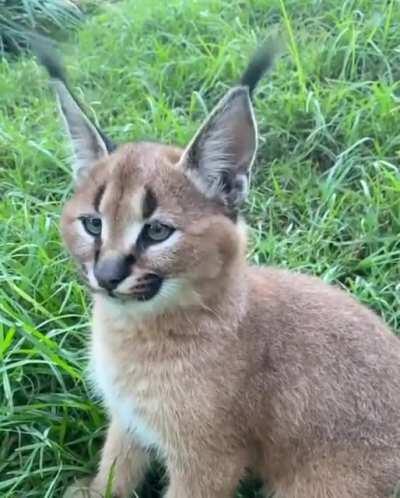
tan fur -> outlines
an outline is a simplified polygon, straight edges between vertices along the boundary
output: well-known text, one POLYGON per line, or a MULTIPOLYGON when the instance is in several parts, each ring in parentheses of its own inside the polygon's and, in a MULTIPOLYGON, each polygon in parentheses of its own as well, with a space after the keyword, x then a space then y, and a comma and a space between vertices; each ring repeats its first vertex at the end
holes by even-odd
POLYGON ((128 144, 117 148, 87 117, 68 86, 59 59, 46 45, 37 46, 39 58, 49 72, 72 149, 75 193, 64 209, 61 223, 64 240, 94 296, 93 322, 90 346, 90 378, 111 418, 97 476, 67 489, 65 497, 104 496, 111 482, 114 496, 126 497, 141 484, 154 452, 165 461, 169 480, 165 498, 232 498, 239 480, 252 470, 280 498, 386 498, 395 492, 400 480, 400 342, 375 315, 343 292, 314 278, 271 268, 255 268, 246 262, 246 233, 237 211, 246 196, 257 145, 257 130, 251 99, 256 83, 275 58, 267 44, 254 55, 238 84, 223 97, 185 150, 153 143, 128 144))
POLYGON ((131 272, 160 271, 177 281, 175 293, 154 304, 112 299, 95 288, 91 348, 91 371, 112 419, 99 470, 93 483, 91 497, 104 490, 110 470, 115 461, 114 492, 123 498, 142 481, 151 445, 165 461, 170 481, 166 498, 231 498, 240 478, 250 469, 264 478, 280 498, 381 498, 390 496, 400 478, 400 343, 376 315, 339 290, 314 278, 276 269, 250 267, 245 260, 245 237, 243 226, 226 216, 224 205, 204 197, 181 171, 179 149, 153 144, 140 143, 125 146, 95 166, 65 208, 62 221, 63 235, 72 254, 89 272, 93 261, 93 244, 77 228, 76 216, 94 210, 90 207, 99 184, 107 186, 99 209, 109 229, 101 251, 119 251, 127 228, 142 221, 138 206, 145 185, 151 185, 159 202, 158 211, 182 231, 174 247, 142 253, 131 272))

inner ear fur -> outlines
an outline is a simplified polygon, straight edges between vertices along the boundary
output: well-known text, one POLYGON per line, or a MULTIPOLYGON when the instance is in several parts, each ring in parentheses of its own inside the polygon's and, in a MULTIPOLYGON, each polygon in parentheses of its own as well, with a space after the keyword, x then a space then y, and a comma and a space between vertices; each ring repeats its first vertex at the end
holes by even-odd
POLYGON ((186 172, 199 189, 209 198, 219 197, 229 205, 236 206, 242 202, 247 195, 249 173, 256 154, 257 142, 257 129, 248 87, 239 86, 230 90, 216 106, 199 130, 185 151, 182 161, 186 172))

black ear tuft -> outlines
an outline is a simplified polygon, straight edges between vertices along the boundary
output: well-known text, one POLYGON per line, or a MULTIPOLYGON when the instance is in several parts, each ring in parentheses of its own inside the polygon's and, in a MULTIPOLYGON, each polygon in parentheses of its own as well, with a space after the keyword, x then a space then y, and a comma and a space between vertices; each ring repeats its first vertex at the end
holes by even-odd
POLYGON ((44 66, 51 78, 61 80, 67 87, 67 79, 61 57, 54 42, 43 37, 36 37, 31 39, 30 44, 33 51, 42 66, 44 66))
POLYGON ((36 36, 30 40, 31 48, 36 55, 39 61, 46 69, 51 79, 52 86, 54 88, 59 109, 61 115, 72 147, 73 157, 72 168, 76 182, 79 183, 82 179, 87 178, 92 166, 99 160, 115 150, 116 146, 105 135, 88 117, 85 113, 79 101, 74 95, 69 86, 60 55, 56 49, 55 44, 49 40, 43 37, 36 36))
MULTIPOLYGON (((51 40, 43 36, 35 35, 30 38, 30 45, 33 52, 36 56, 41 65, 45 68, 51 79, 61 81, 83 114, 85 112, 83 107, 72 91, 68 83, 68 79, 66 74, 61 55, 57 49, 57 45, 51 40)), ((106 147, 109 153, 113 152, 117 147, 102 131, 96 124, 92 123, 92 125, 100 136, 106 147)))
POLYGON ((281 43, 278 39, 274 38, 267 41, 257 49, 244 72, 240 81, 240 85, 248 87, 250 95, 252 94, 256 86, 266 71, 271 70, 276 59, 279 55, 281 51, 281 43))

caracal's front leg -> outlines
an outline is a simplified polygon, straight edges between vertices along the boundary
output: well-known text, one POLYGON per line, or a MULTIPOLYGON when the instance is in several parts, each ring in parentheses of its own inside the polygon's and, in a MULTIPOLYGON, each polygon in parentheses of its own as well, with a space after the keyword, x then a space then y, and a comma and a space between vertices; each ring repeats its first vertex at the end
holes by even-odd
POLYGON ((244 476, 247 462, 243 455, 216 455, 205 452, 199 452, 199 454, 190 456, 187 462, 182 462, 171 460, 167 463, 170 480, 170 483, 165 498, 233 498, 240 479, 244 476))
POLYGON ((104 496, 110 479, 111 472, 113 473, 112 482, 112 491, 113 497, 121 498, 125 498, 129 496, 133 490, 140 486, 144 478, 149 465, 149 454, 135 442, 132 435, 122 430, 115 418, 111 421, 107 434, 106 441, 103 448, 99 469, 97 474, 91 483, 84 480, 77 483, 70 487, 65 494, 63 498, 100 498, 104 496))

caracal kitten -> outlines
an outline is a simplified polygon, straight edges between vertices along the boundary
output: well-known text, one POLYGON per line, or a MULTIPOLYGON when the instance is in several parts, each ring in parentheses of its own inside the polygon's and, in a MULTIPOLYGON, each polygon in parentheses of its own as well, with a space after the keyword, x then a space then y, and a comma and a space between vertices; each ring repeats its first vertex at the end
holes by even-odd
POLYGON ((165 498, 232 498, 239 481, 250 471, 261 478, 278 498, 382 498, 395 495, 400 478, 400 342, 378 317, 343 291, 316 278, 279 269, 253 266, 246 261, 246 233, 239 210, 248 192, 250 170, 256 154, 257 130, 251 98, 255 85, 270 62, 270 54, 261 50, 251 62, 239 83, 226 93, 186 148, 140 141, 116 147, 88 118, 71 93, 55 56, 42 51, 41 58, 50 74, 74 153, 73 171, 76 191, 63 208, 62 231, 66 246, 80 268, 93 296, 93 321, 90 342, 90 374, 109 414, 110 422, 97 475, 90 482, 73 485, 64 496, 103 497, 111 474, 113 497, 125 498, 141 485, 153 454, 164 460, 169 478, 165 498))

